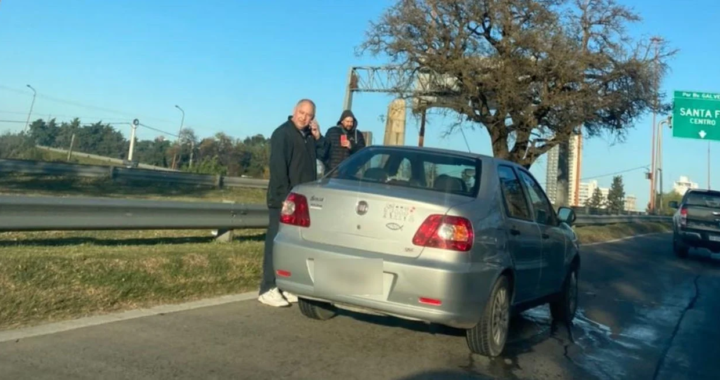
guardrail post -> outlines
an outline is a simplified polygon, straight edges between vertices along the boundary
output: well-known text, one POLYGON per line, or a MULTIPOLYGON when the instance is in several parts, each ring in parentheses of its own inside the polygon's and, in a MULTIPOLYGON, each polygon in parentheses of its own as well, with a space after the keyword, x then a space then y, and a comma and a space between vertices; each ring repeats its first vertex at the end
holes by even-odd
POLYGON ((215 180, 215 186, 219 189, 223 187, 223 179, 224 179, 223 175, 217 174, 215 180))
POLYGON ((116 175, 116 171, 115 166, 109 166, 109 178, 112 182, 115 179, 116 175))
POLYGON ((231 230, 220 229, 213 232, 216 236, 216 241, 223 242, 232 242, 234 238, 234 231, 232 230, 231 230))

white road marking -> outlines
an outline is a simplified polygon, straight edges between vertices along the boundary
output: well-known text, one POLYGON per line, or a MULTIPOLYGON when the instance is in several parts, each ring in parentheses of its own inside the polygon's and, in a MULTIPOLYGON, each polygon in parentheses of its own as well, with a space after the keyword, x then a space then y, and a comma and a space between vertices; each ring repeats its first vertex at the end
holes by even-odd
POLYGON ((0 331, 0 343, 10 341, 51 334, 87 327, 156 315, 171 313, 230 303, 257 299, 258 294, 256 291, 239 294, 222 296, 213 298, 178 304, 162 305, 145 309, 139 309, 109 314, 51 323, 30 327, 13 330, 4 331, 0 331))

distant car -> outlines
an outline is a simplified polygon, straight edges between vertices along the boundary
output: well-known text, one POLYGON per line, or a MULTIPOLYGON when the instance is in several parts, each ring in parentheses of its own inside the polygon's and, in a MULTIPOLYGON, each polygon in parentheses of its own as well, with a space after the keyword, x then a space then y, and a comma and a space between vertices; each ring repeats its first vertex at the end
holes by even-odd
POLYGON ((690 189, 684 195, 679 204, 675 201, 669 202, 669 206, 677 210, 673 216, 673 249, 677 256, 684 258, 688 256, 690 248, 705 248, 716 254, 720 252, 720 191, 694 189, 690 189))
POLYGON ((529 171, 514 163, 486 156, 445 150, 400 146, 370 146, 350 157, 320 180, 297 186, 286 199, 281 214, 281 225, 273 248, 278 288, 298 294, 301 313, 310 318, 324 320, 334 317, 338 308, 364 313, 390 316, 465 329, 468 347, 472 352, 493 357, 501 354, 505 348, 510 315, 549 302, 553 319, 564 321, 573 320, 577 309, 578 272, 580 267, 579 244, 571 226, 576 217, 572 209, 562 208, 556 213, 541 187, 529 171))

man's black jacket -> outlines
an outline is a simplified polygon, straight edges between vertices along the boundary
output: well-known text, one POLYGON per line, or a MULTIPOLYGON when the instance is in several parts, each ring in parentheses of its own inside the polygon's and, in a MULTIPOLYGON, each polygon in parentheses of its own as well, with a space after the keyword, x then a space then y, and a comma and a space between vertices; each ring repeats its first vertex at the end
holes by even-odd
POLYGON ((306 182, 317 180, 317 158, 324 162, 328 149, 325 138, 321 136, 317 141, 310 132, 310 128, 298 129, 288 116, 288 121, 279 126, 271 135, 269 167, 270 177, 267 192, 267 207, 272 208, 281 208, 283 202, 293 187, 306 182))
POLYGON ((366 146, 364 135, 357 130, 357 120, 351 111, 345 110, 342 114, 336 126, 329 128, 325 137, 329 152, 326 155, 326 159, 323 161, 326 167, 326 171, 330 171, 339 165, 343 161, 350 156, 366 146), (354 123, 353 127, 349 130, 345 129, 341 124, 342 120, 349 116, 353 117, 354 123), (350 142, 350 149, 340 146, 341 135, 345 135, 350 142))

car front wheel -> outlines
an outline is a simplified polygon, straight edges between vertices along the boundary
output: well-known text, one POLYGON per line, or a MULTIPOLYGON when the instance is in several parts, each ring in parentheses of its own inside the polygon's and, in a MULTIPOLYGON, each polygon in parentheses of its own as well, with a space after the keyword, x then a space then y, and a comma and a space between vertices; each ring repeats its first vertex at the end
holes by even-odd
POLYGON ((675 234, 673 237, 673 250, 676 255, 681 258, 687 258, 689 254, 689 247, 681 242, 675 234))
POLYGON ((466 341, 471 352, 490 357, 496 357, 502 354, 506 343, 509 329, 511 293, 510 292, 509 279, 505 276, 501 276, 496 282, 491 293, 481 319, 477 325, 466 331, 466 341))

